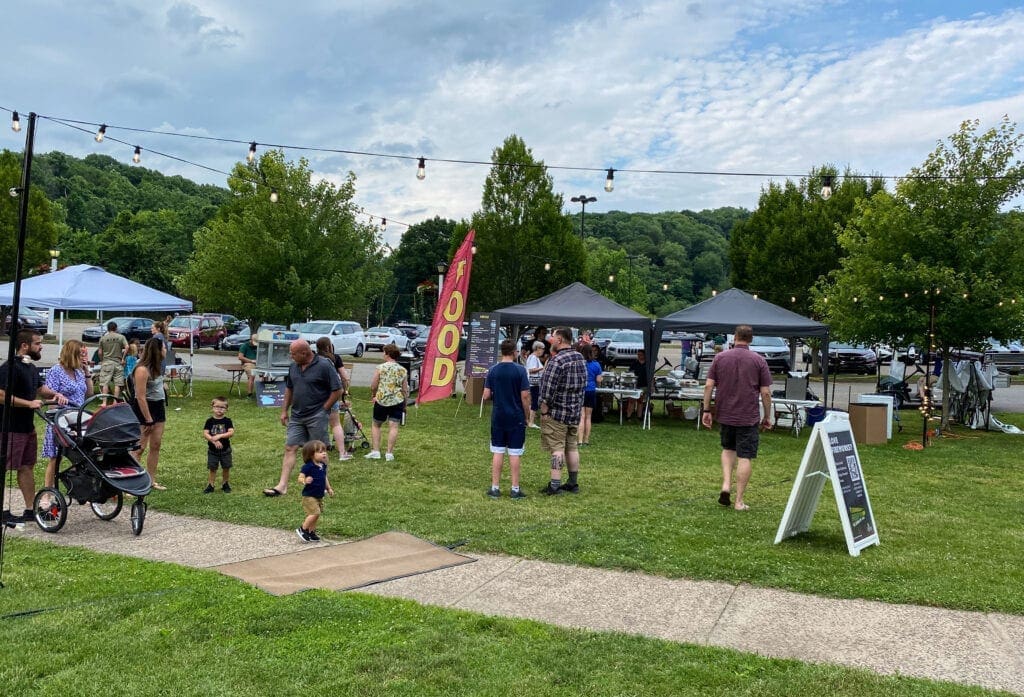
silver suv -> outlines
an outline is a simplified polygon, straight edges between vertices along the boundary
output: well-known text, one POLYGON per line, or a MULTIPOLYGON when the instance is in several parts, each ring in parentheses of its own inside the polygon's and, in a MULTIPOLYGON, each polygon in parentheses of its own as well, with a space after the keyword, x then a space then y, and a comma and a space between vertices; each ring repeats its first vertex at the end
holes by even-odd
POLYGON ((644 349, 644 335, 642 331, 636 330, 620 330, 613 335, 605 350, 606 361, 612 365, 627 364, 636 360, 637 352, 644 349))
POLYGON ((362 355, 366 346, 366 342, 362 328, 358 323, 351 321, 315 320, 297 327, 302 338, 307 340, 312 345, 320 338, 325 336, 330 338, 335 354, 348 354, 358 357, 362 355))

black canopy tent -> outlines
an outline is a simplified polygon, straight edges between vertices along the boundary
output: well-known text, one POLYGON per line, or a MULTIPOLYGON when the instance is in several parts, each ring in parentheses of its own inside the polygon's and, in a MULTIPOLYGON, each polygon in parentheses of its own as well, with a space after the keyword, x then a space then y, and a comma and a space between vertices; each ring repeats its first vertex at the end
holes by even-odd
POLYGON ((499 320, 502 324, 517 327, 536 325, 551 327, 559 325, 581 327, 635 329, 643 332, 646 351, 649 357, 653 355, 654 324, 651 319, 609 299, 580 282, 576 282, 544 297, 498 310, 499 320))
MULTIPOLYGON (((667 330, 680 330, 732 334, 737 325, 745 324, 752 327, 755 334, 786 337, 818 337, 824 340, 823 356, 828 356, 829 330, 826 325, 755 297, 741 290, 734 288, 722 292, 711 298, 657 320, 654 329, 655 346, 659 346, 662 333, 667 330)), ((824 360, 822 366, 824 382, 823 403, 827 402, 828 374, 828 361, 824 360)))

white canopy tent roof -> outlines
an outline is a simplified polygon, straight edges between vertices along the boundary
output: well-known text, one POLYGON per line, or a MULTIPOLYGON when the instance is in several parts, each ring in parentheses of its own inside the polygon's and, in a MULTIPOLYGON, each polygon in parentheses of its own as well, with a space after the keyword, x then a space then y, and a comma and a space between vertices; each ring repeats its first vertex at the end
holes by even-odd
MULTIPOLYGON (((20 305, 65 310, 83 310, 188 311, 192 309, 192 303, 91 265, 75 265, 60 270, 23 279, 21 286, 20 305)), ((13 301, 13 282, 0 285, 0 305, 11 305, 13 301)))

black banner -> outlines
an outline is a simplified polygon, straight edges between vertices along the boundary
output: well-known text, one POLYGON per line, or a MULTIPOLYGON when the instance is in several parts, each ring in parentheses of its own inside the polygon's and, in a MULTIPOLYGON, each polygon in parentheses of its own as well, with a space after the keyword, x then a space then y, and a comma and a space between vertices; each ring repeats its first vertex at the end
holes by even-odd
POLYGON ((498 315, 491 313, 472 313, 469 325, 469 336, 465 367, 465 374, 470 377, 484 377, 491 366, 500 360, 499 328, 498 315))

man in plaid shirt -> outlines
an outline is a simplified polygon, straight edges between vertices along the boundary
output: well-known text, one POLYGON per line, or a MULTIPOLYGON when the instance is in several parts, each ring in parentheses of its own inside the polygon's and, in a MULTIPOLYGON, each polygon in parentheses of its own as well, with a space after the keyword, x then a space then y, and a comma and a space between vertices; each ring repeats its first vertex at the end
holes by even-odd
POLYGON ((572 332, 566 327, 554 328, 550 343, 552 355, 545 367, 540 383, 539 412, 541 416, 542 447, 551 454, 551 478, 549 484, 541 490, 541 494, 556 495, 564 492, 578 493, 579 454, 577 447, 577 431, 581 415, 587 378, 586 363, 582 355, 572 347, 572 332), (568 483, 562 483, 561 477, 564 464, 568 464, 568 483))

